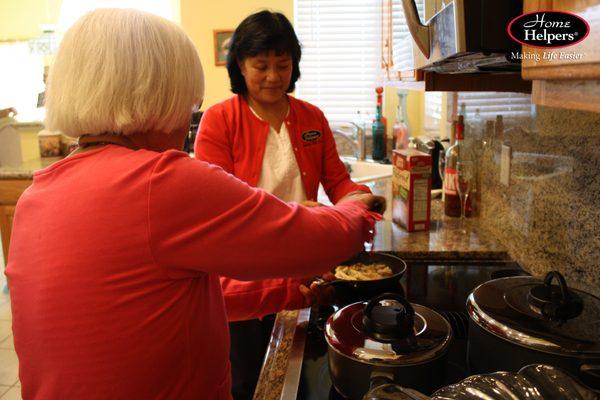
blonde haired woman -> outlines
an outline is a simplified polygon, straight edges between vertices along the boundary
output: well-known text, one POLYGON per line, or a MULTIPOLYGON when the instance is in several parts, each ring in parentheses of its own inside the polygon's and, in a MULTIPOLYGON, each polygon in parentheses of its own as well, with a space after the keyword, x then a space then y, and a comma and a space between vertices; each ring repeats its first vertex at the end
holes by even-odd
POLYGON ((230 399, 227 323, 218 274, 246 280, 322 273, 361 249, 373 224, 367 208, 375 199, 371 195, 330 208, 311 209, 283 202, 265 192, 250 187, 220 169, 180 153, 193 108, 200 104, 203 96, 202 65, 190 40, 176 25, 151 14, 133 10, 99 9, 83 17, 66 33, 50 73, 46 107, 48 128, 79 138, 80 147, 74 154, 34 174, 33 183, 17 203, 7 272, 12 305, 15 347, 19 360, 23 399, 230 399))

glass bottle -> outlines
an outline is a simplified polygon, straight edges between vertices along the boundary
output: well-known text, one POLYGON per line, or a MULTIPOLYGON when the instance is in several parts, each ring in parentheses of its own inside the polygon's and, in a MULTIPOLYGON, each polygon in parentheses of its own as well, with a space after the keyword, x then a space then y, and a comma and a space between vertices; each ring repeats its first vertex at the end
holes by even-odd
MULTIPOLYGON (((452 217, 460 217, 461 213, 461 204, 459 195, 456 188, 457 176, 457 163, 460 161, 473 161, 471 154, 464 142, 464 117, 459 115, 455 131, 455 144, 447 149, 446 154, 444 181, 444 186, 443 190, 444 196, 444 209, 445 215, 452 217)), ((465 212, 465 217, 470 217, 472 212, 472 196, 468 197, 465 212)))
POLYGON ((372 124, 372 137, 373 143, 372 156, 373 160, 384 160, 386 156, 386 140, 385 127, 383 118, 382 113, 382 96, 383 88, 381 87, 376 88, 377 98, 376 114, 372 124))
POLYGON ((466 105, 463 101, 460 105, 460 106, 459 116, 463 116, 461 117, 466 118, 466 105))
POLYGON ((360 110, 358 110, 356 116, 354 120, 354 124, 356 125, 356 139, 358 148, 357 155, 358 160, 365 160, 366 156, 366 121, 363 117, 360 110))
POLYGON ((469 123, 470 127, 470 133, 473 139, 477 141, 482 138, 483 134, 484 126, 484 121, 480 113, 480 109, 476 108, 475 114, 469 123))
MULTIPOLYGON (((397 110, 396 121, 393 128, 394 149, 404 149, 408 148, 408 143, 409 133, 407 124, 405 123, 403 110, 402 105, 402 101, 400 97, 400 102, 397 110)), ((399 93, 399 97, 401 96, 399 93)))

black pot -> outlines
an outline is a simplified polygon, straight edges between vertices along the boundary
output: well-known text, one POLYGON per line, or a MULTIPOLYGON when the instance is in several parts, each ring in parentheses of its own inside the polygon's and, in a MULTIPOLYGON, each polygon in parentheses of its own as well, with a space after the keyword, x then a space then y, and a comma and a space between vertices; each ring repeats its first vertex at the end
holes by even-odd
POLYGON ((363 281, 353 280, 343 280, 339 279, 327 282, 323 281, 321 284, 330 286, 334 288, 336 293, 336 304, 346 304, 366 300, 385 292, 396 292, 401 291, 400 280, 407 268, 405 261, 398 257, 390 254, 378 252, 363 252, 341 264, 346 265, 350 265, 358 263, 367 264, 383 264, 389 267, 392 271, 394 275, 380 279, 363 281))
POLYGON ((332 315, 326 323, 325 336, 328 344, 329 368, 334 387, 343 396, 350 399, 361 399, 369 390, 372 382, 376 382, 383 377, 402 386, 416 389, 422 392, 430 393, 443 385, 445 376, 447 351, 452 335, 451 327, 446 320, 437 313, 426 307, 411 304, 400 295, 393 293, 383 293, 367 303, 355 303, 347 306, 332 315))
POLYGON ((572 374, 590 387, 600 390, 600 299, 590 294, 568 288, 564 279, 558 272, 553 271, 546 276, 544 282, 532 277, 513 277, 498 279, 487 282, 476 288, 467 300, 467 309, 470 316, 468 351, 469 367, 472 373, 485 373, 502 370, 515 372, 524 366, 530 364, 548 364, 562 369, 572 374), (557 281, 557 285, 552 284, 553 279, 557 281))

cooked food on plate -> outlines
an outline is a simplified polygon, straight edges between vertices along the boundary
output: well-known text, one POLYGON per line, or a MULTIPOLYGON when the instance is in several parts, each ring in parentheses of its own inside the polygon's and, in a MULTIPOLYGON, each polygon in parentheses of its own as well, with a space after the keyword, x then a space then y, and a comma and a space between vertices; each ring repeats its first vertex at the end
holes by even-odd
POLYGON ((336 267, 334 275, 337 279, 348 280, 359 280, 361 281, 382 279, 393 275, 392 269, 388 266, 384 264, 367 264, 358 263, 347 266, 343 265, 336 267))

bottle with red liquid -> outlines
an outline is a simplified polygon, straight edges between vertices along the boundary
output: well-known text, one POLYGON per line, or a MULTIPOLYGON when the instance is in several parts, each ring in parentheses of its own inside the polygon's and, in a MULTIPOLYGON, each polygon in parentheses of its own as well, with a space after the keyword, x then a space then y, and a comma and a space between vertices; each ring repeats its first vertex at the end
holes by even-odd
MULTIPOLYGON (((446 152, 446 159, 443 190, 444 194, 444 209, 445 215, 452 217, 461 217, 461 200, 456 188, 457 178, 457 173, 456 166, 459 161, 473 160, 470 153, 464 142, 464 117, 460 114, 456 123, 455 138, 455 144, 448 148, 446 152)), ((465 216, 470 217, 472 213, 472 197, 468 196, 465 210, 465 216)))

